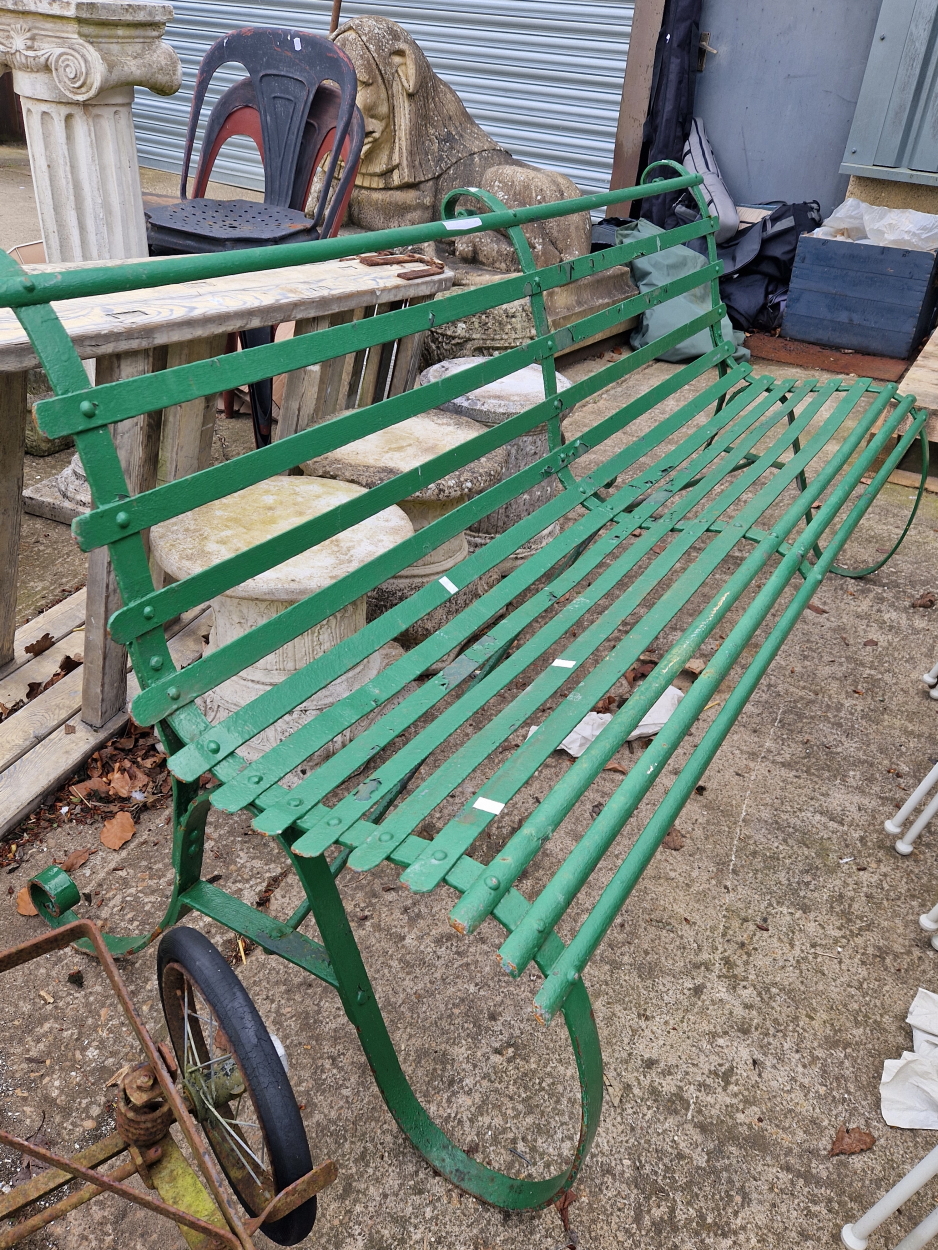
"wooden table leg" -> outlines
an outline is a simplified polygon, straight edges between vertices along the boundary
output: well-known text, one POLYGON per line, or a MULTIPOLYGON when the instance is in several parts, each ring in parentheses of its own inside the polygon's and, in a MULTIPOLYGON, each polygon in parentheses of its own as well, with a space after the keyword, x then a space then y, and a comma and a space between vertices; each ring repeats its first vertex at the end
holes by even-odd
MULTIPOLYGON (((210 465, 216 410, 217 396, 213 394, 169 407, 163 411, 161 440, 157 481, 161 484, 189 475, 210 465)), ((167 351, 166 367, 171 368, 222 355, 228 334, 223 333, 206 338, 171 344, 167 351)))
MULTIPOLYGON (((82 698, 82 719, 94 728, 100 728, 125 708, 127 693, 127 657, 125 648, 111 640, 107 632, 107 620, 122 604, 106 547, 90 552, 87 583, 82 698)), ((155 486, 160 420, 160 413, 150 413, 112 426, 112 435, 131 493, 136 494, 155 486)), ((145 349, 97 359, 96 384, 102 384, 142 375, 150 371, 152 352, 145 349)))
POLYGON ((27 405, 26 372, 4 373, 0 377, 0 667, 13 659, 17 593, 17 576, 21 526, 27 405))

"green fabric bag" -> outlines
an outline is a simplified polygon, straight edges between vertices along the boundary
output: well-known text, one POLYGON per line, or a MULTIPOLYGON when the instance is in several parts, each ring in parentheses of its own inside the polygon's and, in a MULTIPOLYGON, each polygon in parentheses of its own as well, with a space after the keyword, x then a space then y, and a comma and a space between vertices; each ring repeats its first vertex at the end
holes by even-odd
MULTIPOLYGON (((631 347, 637 350, 705 313, 712 307, 710 289, 708 283, 665 302, 645 312, 640 325, 631 335, 631 347)), ((630 266, 632 277, 640 292, 644 292, 703 268, 708 263, 704 257, 681 245, 631 261, 630 266)), ((682 363, 696 359, 710 351, 713 345, 709 331, 704 329, 656 358, 665 362, 682 363)), ((643 219, 630 220, 616 230, 616 244, 665 232, 661 228, 643 219)), ((735 360, 749 360, 749 350, 742 346, 745 336, 740 330, 735 332, 727 316, 721 322, 722 335, 727 341, 736 343, 735 360)))

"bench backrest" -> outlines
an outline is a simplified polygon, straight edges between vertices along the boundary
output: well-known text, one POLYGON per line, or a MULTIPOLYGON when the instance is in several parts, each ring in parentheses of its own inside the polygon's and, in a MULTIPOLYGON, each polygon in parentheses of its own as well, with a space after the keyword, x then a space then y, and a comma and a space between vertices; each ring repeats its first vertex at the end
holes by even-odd
MULTIPOLYGON (((36 405, 39 425, 50 437, 73 434, 96 506, 72 524, 82 550, 108 546, 123 605, 110 619, 111 637, 127 646, 141 687, 132 711, 140 724, 159 722, 168 746, 177 749, 209 728, 193 700, 372 589, 537 482, 556 475, 563 489, 557 515, 586 503, 568 466, 595 444, 595 439, 563 445, 560 422, 564 412, 703 329, 710 331, 712 350, 676 372, 665 385, 668 395, 715 365, 729 387, 742 373, 728 364, 735 348, 722 337, 714 220, 699 191, 700 178, 675 166, 675 176, 629 189, 511 211, 480 190, 456 190, 445 200, 441 222, 276 248, 139 261, 79 271, 28 274, 1 253, 0 303, 14 309, 33 345, 56 395, 36 405), (523 270, 493 283, 265 346, 92 387, 86 372, 49 301, 165 285, 401 248, 490 229, 508 231, 523 270), (120 423, 149 412, 410 336, 524 298, 529 301, 536 334, 531 341, 439 381, 393 396, 184 478, 131 495, 112 432, 120 423), (149 528, 433 408, 536 362, 542 366, 546 398, 525 412, 311 520, 183 580, 157 589, 152 579, 144 537, 149 528), (550 451, 542 460, 466 503, 379 557, 177 674, 167 648, 163 625, 179 615, 347 529, 545 422, 550 451), (615 205, 689 187, 701 209, 701 220, 538 270, 522 229, 529 223, 615 205), (709 262, 695 272, 553 331, 548 323, 544 293, 699 237, 707 241, 709 262), (643 311, 700 286, 709 290, 709 308, 694 320, 557 393, 555 356, 643 311), (475 217, 459 204, 482 201, 487 212, 475 217)), ((391 639, 434 602, 404 603, 383 617, 382 633, 391 639)), ((601 425, 600 434, 607 439, 644 410, 634 403, 601 425)))

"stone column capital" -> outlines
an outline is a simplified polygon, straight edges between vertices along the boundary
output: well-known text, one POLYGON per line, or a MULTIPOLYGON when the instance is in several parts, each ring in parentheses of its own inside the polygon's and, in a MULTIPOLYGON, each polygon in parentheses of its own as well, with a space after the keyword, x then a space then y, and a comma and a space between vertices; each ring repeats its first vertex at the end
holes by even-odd
POLYGON ((170 4, 112 0, 0 0, 0 70, 9 69, 14 72, 14 88, 21 96, 53 102, 85 103, 117 87, 145 86, 159 94, 172 95, 181 85, 181 66, 175 52, 161 37, 174 12, 170 4))

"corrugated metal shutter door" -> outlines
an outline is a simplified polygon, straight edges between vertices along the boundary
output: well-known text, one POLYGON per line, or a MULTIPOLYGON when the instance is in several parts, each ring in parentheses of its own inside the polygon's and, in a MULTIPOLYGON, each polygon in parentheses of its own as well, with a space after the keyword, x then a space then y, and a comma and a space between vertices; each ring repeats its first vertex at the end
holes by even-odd
MULTIPOLYGON (((342 17, 381 13, 399 22, 415 37, 437 72, 456 89, 474 118, 516 158, 566 173, 586 192, 601 192, 609 187, 614 141, 634 4, 610 0, 440 0, 431 7, 402 0, 344 0, 342 17)), ((288 6, 262 2, 220 5, 213 0, 174 0, 175 17, 166 34, 184 66, 183 87, 175 97, 161 98, 139 89, 134 109, 140 164, 170 171, 179 171, 196 68, 209 43, 228 31, 246 25, 292 26, 322 33, 328 30, 331 0, 296 0, 288 6)), ((248 140, 229 141, 215 166, 215 177, 235 185, 264 189, 258 156, 248 140)), ((233 66, 217 77, 212 99, 244 73, 233 66)))

